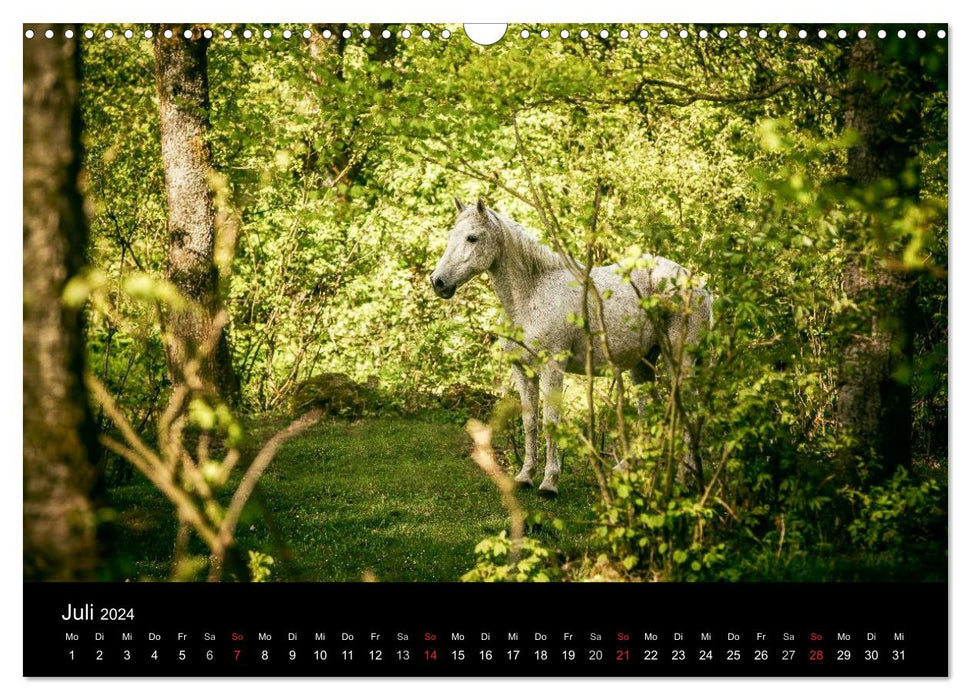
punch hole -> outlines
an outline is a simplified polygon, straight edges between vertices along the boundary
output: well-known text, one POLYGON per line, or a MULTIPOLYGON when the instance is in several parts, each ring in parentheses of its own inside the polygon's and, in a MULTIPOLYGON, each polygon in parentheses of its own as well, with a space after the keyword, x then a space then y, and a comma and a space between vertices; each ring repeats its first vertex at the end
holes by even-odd
POLYGON ((93 30, 87 29, 84 33, 85 38, 90 39, 94 38, 94 34, 93 30))
POLYGON ((467 24, 463 25, 467 37, 472 41, 480 45, 491 45, 501 40, 505 34, 507 28, 507 24, 490 23, 492 24, 467 24))
POLYGON ((32 39, 34 36, 34 31, 29 29, 25 31, 25 37, 28 39, 32 39))
POLYGON ((65 38, 70 39, 74 37, 74 31, 69 29, 67 30, 66 30, 64 34, 65 38))
POLYGON ((738 34, 739 38, 744 39, 748 38, 748 33, 745 29, 741 29, 738 34))
POLYGON ((550 37, 550 33, 547 29, 543 29, 540 33, 541 38, 545 39, 550 37))

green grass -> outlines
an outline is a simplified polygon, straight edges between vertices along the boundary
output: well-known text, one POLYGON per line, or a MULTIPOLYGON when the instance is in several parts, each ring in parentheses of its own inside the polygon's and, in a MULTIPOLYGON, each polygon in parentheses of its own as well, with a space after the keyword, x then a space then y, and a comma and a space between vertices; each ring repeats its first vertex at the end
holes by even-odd
MULTIPOLYGON (((479 541, 508 527, 508 519, 495 486, 470 460, 471 440, 452 414, 430 411, 417 416, 369 418, 357 421, 325 420, 284 444, 263 477, 236 531, 242 551, 255 550, 275 557, 270 580, 358 581, 370 576, 382 581, 456 581, 473 566, 473 549, 479 541)), ((767 549, 751 545, 732 551, 721 578, 751 581, 946 581, 947 558, 937 550, 903 561, 899 551, 881 555, 861 550, 811 552, 779 562, 773 546, 767 549)), ((172 507, 152 485, 136 474, 130 483, 109 489, 108 499, 114 522, 109 554, 112 579, 159 580, 169 579, 176 525, 172 507)), ((557 517, 565 523, 561 531, 548 526, 530 529, 529 535, 571 561, 585 555, 598 491, 593 475, 566 455, 558 499, 543 500, 535 490, 519 492, 520 503, 527 513, 545 513, 545 524, 557 517)), ((286 424, 283 418, 255 417, 248 419, 250 444, 221 502, 226 503, 240 475, 259 446, 286 424)), ((206 548, 196 541, 191 552, 206 555, 206 548)))
MULTIPOLYGON (((261 479, 259 495, 279 533, 275 538, 258 507, 248 508, 237 532, 241 547, 268 553, 277 560, 271 580, 360 581, 367 573, 383 581, 455 581, 472 567, 475 543, 508 527, 508 519, 495 486, 470 459, 471 441, 462 426, 427 416, 411 418, 371 418, 353 422, 335 420, 322 422, 285 444, 261 479), (288 543, 293 557, 287 557, 280 540, 288 543)), ((136 475, 131 484, 112 488, 108 499, 118 519, 113 548, 125 577, 133 579, 165 579, 168 575, 175 533, 172 508, 147 481, 136 475)), ((552 502, 539 497, 535 490, 520 492, 521 505, 529 512, 542 511, 567 523, 562 532, 547 527, 530 535, 562 550, 570 558, 582 556, 597 493, 592 475, 565 462, 560 497, 552 502)), ((250 429, 252 443, 258 445, 284 424, 278 420, 260 419, 250 429)))

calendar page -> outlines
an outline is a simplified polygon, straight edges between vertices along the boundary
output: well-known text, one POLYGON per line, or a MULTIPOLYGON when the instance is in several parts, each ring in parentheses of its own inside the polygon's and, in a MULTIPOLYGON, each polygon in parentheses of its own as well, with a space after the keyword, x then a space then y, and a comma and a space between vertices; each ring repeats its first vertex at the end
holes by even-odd
POLYGON ((23 559, 25 676, 404 676, 847 677, 948 675, 948 26, 943 24, 317 24, 23 24, 23 559))

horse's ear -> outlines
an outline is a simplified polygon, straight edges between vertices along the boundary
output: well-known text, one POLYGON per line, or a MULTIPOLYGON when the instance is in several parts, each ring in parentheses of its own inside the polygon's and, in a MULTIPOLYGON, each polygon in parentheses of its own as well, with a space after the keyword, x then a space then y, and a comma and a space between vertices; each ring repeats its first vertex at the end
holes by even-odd
POLYGON ((481 198, 478 198, 476 202, 476 208, 477 212, 481 215, 485 214, 486 210, 486 206, 481 198))
POLYGON ((460 213, 464 211, 466 207, 461 201, 458 197, 453 197, 454 203, 457 210, 460 213))

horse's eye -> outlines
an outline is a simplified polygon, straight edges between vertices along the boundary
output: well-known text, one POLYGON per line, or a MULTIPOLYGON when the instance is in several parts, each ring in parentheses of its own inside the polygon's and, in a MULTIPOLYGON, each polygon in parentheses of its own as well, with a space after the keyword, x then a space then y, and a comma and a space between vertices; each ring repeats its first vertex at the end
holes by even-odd
POLYGON ((467 242, 471 243, 475 243, 478 241, 478 237, 474 235, 471 235, 467 237, 467 242))

